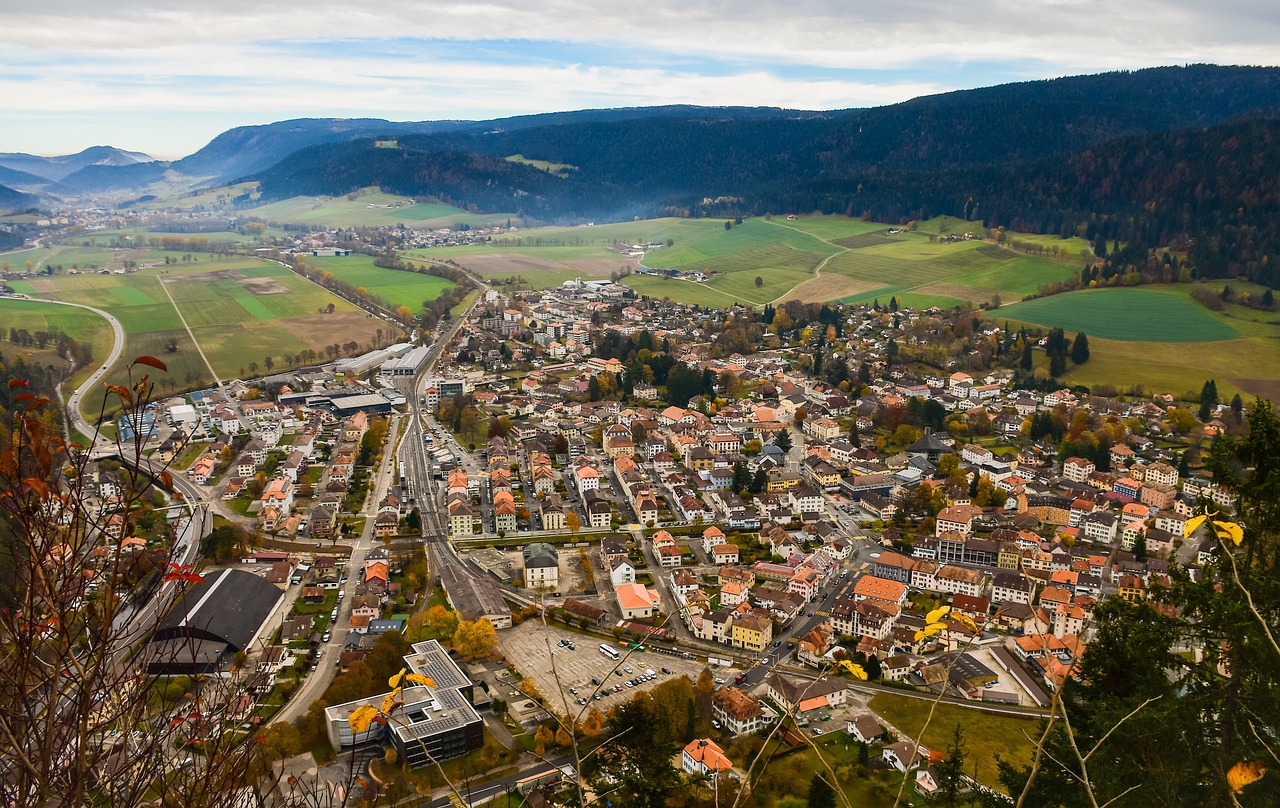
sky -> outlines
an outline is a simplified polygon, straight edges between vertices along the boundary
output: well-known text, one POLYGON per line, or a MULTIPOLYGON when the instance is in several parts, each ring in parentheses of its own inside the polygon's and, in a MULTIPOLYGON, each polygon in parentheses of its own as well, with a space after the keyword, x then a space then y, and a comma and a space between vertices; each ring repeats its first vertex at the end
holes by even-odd
POLYGON ((1185 63, 1280 65, 1280 7, 1272 0, 974 0, 962 4, 935 0, 791 0, 787 2, 658 0, 630 3, 577 0, 487 0, 471 3, 418 0, 363 4, 325 0, 220 0, 216 3, 181 0, 0 0, 0 152, 70 154, 92 145, 111 145, 171 160, 191 153, 228 128, 300 117, 375 117, 393 120, 482 119, 537 112, 679 103, 826 109, 878 106, 928 94, 1033 79, 1185 63))

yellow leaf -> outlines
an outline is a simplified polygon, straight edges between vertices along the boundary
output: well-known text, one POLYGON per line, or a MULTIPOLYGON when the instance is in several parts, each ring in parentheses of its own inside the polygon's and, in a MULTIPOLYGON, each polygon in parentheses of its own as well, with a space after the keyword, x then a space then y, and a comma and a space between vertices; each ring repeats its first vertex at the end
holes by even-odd
POLYGON ((1242 793, 1245 787, 1262 778, 1267 770, 1266 765, 1260 760, 1248 762, 1238 762, 1227 772, 1227 782, 1234 793, 1238 794, 1242 793))
POLYGON ((951 612, 951 606, 943 606, 930 611, 926 618, 926 622, 930 624, 939 622, 942 618, 944 616, 951 612))
POLYGON ((868 678, 866 673, 862 666, 855 664, 851 664, 845 669, 856 678, 864 681, 868 678))
POLYGON ((973 633, 978 633, 978 629, 976 623, 970 618, 968 616, 957 613, 953 613, 950 617, 954 621, 966 627, 973 633))
POLYGON ((407 669, 403 669, 391 677, 388 681, 388 685, 393 689, 399 687, 402 679, 405 675, 407 669))
POLYGON ((349 719, 349 723, 354 733, 361 733, 367 731, 378 711, 372 705, 364 704, 359 707, 350 714, 349 719))
POLYGON ((922 640, 926 637, 926 633, 922 630, 915 632, 914 639, 918 642, 922 640))
POLYGON ((388 714, 395 703, 395 692, 386 695, 379 711, 382 714, 388 714))
POLYGON ((1197 530, 1198 530, 1208 516, 1203 514, 1192 518, 1187 521, 1184 526, 1184 536, 1190 536, 1197 530))
POLYGON ((436 687, 434 680, 430 677, 421 674, 411 673, 406 676, 406 678, 409 682, 430 687, 436 687))
POLYGON ((1229 539, 1237 546, 1243 541, 1243 528, 1238 524, 1233 522, 1213 521, 1219 539, 1229 539))

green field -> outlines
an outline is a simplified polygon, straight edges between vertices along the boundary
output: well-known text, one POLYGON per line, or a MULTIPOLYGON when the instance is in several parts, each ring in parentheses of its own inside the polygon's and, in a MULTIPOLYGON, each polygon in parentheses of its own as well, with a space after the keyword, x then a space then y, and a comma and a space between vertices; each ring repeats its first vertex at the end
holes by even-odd
POLYGON ((352 195, 337 197, 295 197, 243 211, 243 215, 270 222, 312 224, 334 227, 407 225, 422 228, 443 227, 458 223, 480 226, 506 222, 513 214, 474 214, 445 204, 413 202, 407 197, 385 194, 378 190, 366 188, 352 195))
POLYGON ((446 279, 420 273, 376 267, 372 257, 365 255, 352 255, 341 257, 309 257, 305 259, 308 265, 331 273, 337 278, 359 288, 363 288, 392 307, 401 305, 406 306, 416 313, 421 310, 423 302, 436 299, 444 290, 454 287, 454 283, 446 279))
POLYGON ((1001 310, 1001 316, 1074 331, 1083 331, 1090 335, 1113 340, 1151 342, 1198 342, 1228 340, 1241 336, 1240 332, 1185 296, 1175 292, 1144 288, 1108 288, 1079 291, 1037 299, 1009 306, 1001 310))
MULTIPOLYGON (((82 343, 90 343, 93 347, 93 357, 96 363, 106 358, 110 353, 113 341, 109 324, 101 317, 91 311, 33 300, 6 299, 0 299, 0 322, 4 326, 0 338, 6 341, 9 337, 9 329, 24 329, 33 334, 38 331, 60 332, 82 343)), ((1 349, 8 355, 24 355, 25 349, 5 342, 1 349)), ((88 375, 96 364, 78 370, 73 379, 73 384, 88 375)))
MULTIPOLYGON (((1034 745, 1028 736, 1035 737, 1039 726, 1038 720, 999 715, 940 703, 921 741, 928 749, 943 752, 952 739, 955 726, 959 724, 966 738, 967 755, 966 772, 977 771, 977 780, 990 787, 999 788, 996 755, 1017 767, 1030 763, 1034 745)), ((879 692, 868 704, 874 712, 914 740, 923 728, 931 707, 930 700, 879 692)))
MULTIPOLYGON (((19 293, 100 307, 119 319, 127 334, 122 363, 142 354, 160 357, 169 367, 168 374, 153 374, 162 393, 204 385, 211 381, 207 367, 183 325, 179 310, 220 378, 230 378, 252 373, 251 364, 265 371, 269 362, 283 368, 305 347, 322 352, 327 344, 355 340, 363 346, 373 341, 376 328, 391 329, 385 322, 371 319, 355 307, 283 267, 254 259, 235 258, 226 260, 183 263, 120 275, 57 275, 10 283, 19 293), (324 313, 332 303, 335 313, 324 313)), ((107 378, 112 383, 124 383, 123 368, 118 366, 107 378)), ((95 319, 91 313, 68 309, 72 314, 45 315, 95 319)), ((109 347, 99 350, 95 341, 95 357, 106 357, 109 347)), ((86 402, 86 411, 93 411, 98 402, 86 402)))

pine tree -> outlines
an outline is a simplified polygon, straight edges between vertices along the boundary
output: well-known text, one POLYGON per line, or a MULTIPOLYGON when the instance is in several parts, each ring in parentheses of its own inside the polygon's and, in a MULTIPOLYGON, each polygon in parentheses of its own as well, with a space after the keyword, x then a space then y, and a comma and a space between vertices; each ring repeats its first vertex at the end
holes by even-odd
POLYGON ((1215 379, 1209 379, 1203 386, 1200 398, 1199 419, 1202 421, 1208 421, 1214 409, 1219 402, 1215 379))
POLYGON ((813 775, 808 792, 807 808, 836 808, 836 790, 823 778, 823 774, 820 772, 813 775))
POLYGON ((1055 352, 1050 355, 1049 373, 1051 377, 1056 378, 1064 374, 1067 368, 1065 354, 1061 352, 1055 352))
POLYGON ((954 730, 952 741, 947 745, 945 758, 934 766, 939 788, 937 794, 938 804, 950 808, 956 808, 960 803, 960 792, 964 784, 964 766, 967 756, 964 733, 958 723, 954 730))
POLYGON ((1071 347, 1071 359, 1073 363, 1079 365, 1088 361, 1090 355, 1087 337, 1083 331, 1076 335, 1071 347))

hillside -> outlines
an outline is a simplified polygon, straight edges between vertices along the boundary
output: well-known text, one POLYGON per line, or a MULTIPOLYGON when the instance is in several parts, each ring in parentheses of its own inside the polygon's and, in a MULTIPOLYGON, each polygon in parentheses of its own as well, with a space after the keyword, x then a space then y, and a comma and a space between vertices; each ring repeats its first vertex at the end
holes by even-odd
POLYGON ((50 180, 57 181, 87 166, 95 165, 106 166, 125 166, 153 161, 151 157, 143 153, 127 151, 109 146, 94 146, 72 155, 49 157, 20 153, 0 153, 0 166, 38 176, 50 180))
POLYGON ((38 200, 34 195, 23 193, 3 185, 0 185, 0 210, 15 210, 33 207, 37 204, 38 200))

